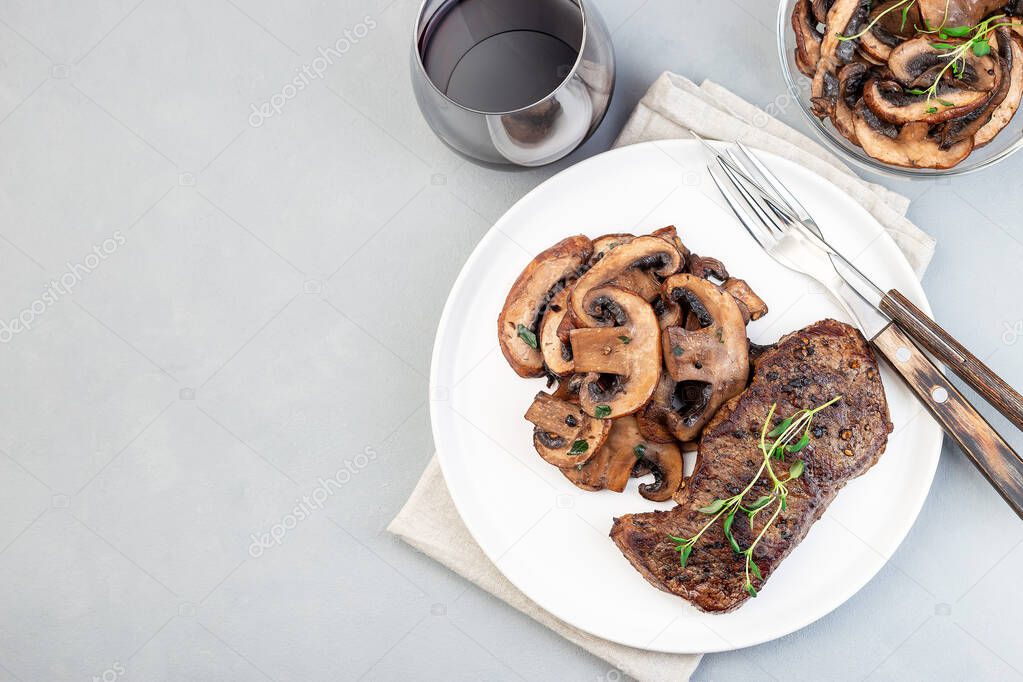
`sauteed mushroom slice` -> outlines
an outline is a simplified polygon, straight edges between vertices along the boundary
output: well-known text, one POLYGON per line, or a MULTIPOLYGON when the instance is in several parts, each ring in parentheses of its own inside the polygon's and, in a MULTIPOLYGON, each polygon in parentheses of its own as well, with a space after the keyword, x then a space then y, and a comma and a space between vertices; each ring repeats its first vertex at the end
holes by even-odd
POLYGON ((1007 4, 1006 0, 916 0, 925 24, 935 29, 940 26, 956 27, 961 26, 973 26, 993 11, 1000 9, 1007 4))
MULTIPOLYGON (((887 64, 893 78, 903 85, 910 88, 923 89, 930 87, 940 71, 948 65, 949 51, 934 46, 935 40, 927 35, 905 41, 892 49, 887 64)), ((989 56, 979 56, 968 50, 959 61, 960 69, 946 69, 944 78, 950 86, 961 88, 985 91, 992 89, 995 83, 995 60, 989 56)), ((944 44, 957 44, 961 42, 955 39, 940 42, 944 44)))
POLYGON ((534 424, 533 446, 545 461, 560 468, 576 466, 592 459, 607 438, 611 428, 611 420, 593 418, 583 412, 577 404, 558 399, 548 394, 539 392, 525 415, 525 419, 534 424))
POLYGON ((682 265, 682 257, 674 246, 665 240, 658 237, 648 235, 639 237, 606 252, 603 258, 594 264, 576 283, 569 298, 569 304, 575 321, 584 326, 595 326, 600 323, 587 312, 585 302, 592 290, 627 276, 627 271, 637 269, 651 272, 660 277, 666 277, 678 271, 682 265))
POLYGON ((615 233, 601 236, 593 240, 593 253, 590 262, 591 266, 604 257, 610 251, 625 243, 627 243, 636 237, 635 235, 624 233, 615 233))
POLYGON ((579 235, 565 239, 541 253, 528 264, 512 286, 498 320, 498 340, 505 358, 516 373, 525 378, 543 376, 544 364, 537 336, 541 320, 552 297, 578 276, 592 252, 592 243, 587 237, 579 235))
POLYGON ((1009 124, 1019 107, 1023 93, 1023 41, 1018 34, 1014 33, 1011 41, 1012 59, 1008 90, 1004 99, 994 110, 989 121, 977 131, 974 138, 977 148, 988 143, 1009 124))
POLYGON ((689 251, 678 236, 676 227, 671 225, 655 230, 650 234, 660 238, 675 246, 683 260, 689 257, 689 251))
POLYGON ((654 391, 649 402, 637 414, 637 424, 641 433, 647 440, 657 443, 673 443, 676 439, 674 432, 675 423, 670 422, 674 413, 672 402, 676 383, 666 372, 662 372, 654 391))
POLYGON ((760 319, 769 312, 768 306, 752 289, 745 280, 737 278, 730 278, 720 287, 726 292, 730 294, 736 302, 746 324, 760 319))
POLYGON ((832 119, 832 123, 841 134, 855 144, 859 144, 855 129, 854 110, 862 97, 864 86, 869 77, 870 69, 863 63, 856 62, 845 66, 838 73, 838 94, 832 119))
POLYGON ((711 283, 688 274, 681 274, 669 278, 664 285, 665 296, 694 313, 700 324, 700 329, 691 330, 681 327, 668 327, 662 338, 666 370, 671 379, 696 395, 682 416, 682 428, 674 434, 681 441, 693 440, 707 422, 722 404, 742 391, 749 377, 748 344, 745 332, 745 321, 734 297, 711 283))
POLYGON ((661 370, 660 326, 651 306, 636 294, 616 287, 606 286, 591 290, 584 299, 587 317, 595 323, 593 327, 575 329, 569 332, 576 372, 585 373, 579 392, 581 406, 586 413, 599 418, 615 418, 638 411, 650 399, 661 370))
POLYGON ((791 18, 792 27, 796 38, 795 61, 800 72, 812 78, 816 72, 820 56, 822 36, 817 29, 818 20, 814 16, 810 0, 797 0, 791 18))
MULTIPOLYGON (((541 322, 538 338, 543 361, 547 369, 550 373, 560 377, 573 373, 574 365, 571 347, 567 342, 567 332, 564 325, 568 316, 567 298, 569 293, 569 289, 562 289, 551 300, 541 322)), ((571 324, 569 319, 569 330, 571 324)))
POLYGON ((674 443, 661 444, 657 443, 646 443, 638 446, 642 461, 654 476, 654 481, 650 483, 644 483, 639 486, 639 492, 645 498, 652 501, 668 501, 682 486, 684 470, 684 463, 681 449, 674 443))
POLYGON ((1011 86, 1011 76, 1014 63, 1014 40, 1010 31, 1003 27, 996 29, 991 39, 997 57, 996 84, 989 93, 984 105, 961 117, 950 120, 942 126, 939 132, 940 146, 945 150, 958 142, 968 139, 973 139, 977 132, 989 122, 996 110, 1006 98, 1011 86))
POLYGON ((922 94, 910 94, 900 83, 870 78, 864 86, 863 101, 878 117, 890 123, 901 124, 916 122, 935 124, 962 116, 984 106, 989 97, 988 92, 939 86, 937 100, 922 94))
POLYGON ((624 492, 638 457, 634 448, 637 443, 630 443, 628 436, 630 415, 614 421, 604 444, 589 461, 575 466, 560 469, 567 479, 579 488, 589 491, 610 490, 616 492, 624 492))
POLYGON ((703 257, 691 252, 684 271, 703 279, 713 279, 723 283, 724 281, 728 280, 730 276, 724 264, 718 259, 710 257, 703 257))
POLYGON ((914 168, 934 168, 938 169, 951 168, 968 156, 973 147, 972 139, 963 140, 947 149, 942 149, 936 139, 930 135, 930 125, 920 122, 908 123, 900 128, 877 118, 870 109, 861 103, 856 112, 855 127, 858 140, 865 152, 874 158, 889 164, 914 168))
POLYGON ((821 46, 821 58, 811 86, 811 100, 815 114, 820 117, 830 116, 833 112, 838 94, 838 70, 844 65, 855 60, 857 41, 851 40, 841 40, 843 36, 855 35, 865 26, 870 12, 870 0, 836 0, 828 12, 826 24, 827 28, 821 46))

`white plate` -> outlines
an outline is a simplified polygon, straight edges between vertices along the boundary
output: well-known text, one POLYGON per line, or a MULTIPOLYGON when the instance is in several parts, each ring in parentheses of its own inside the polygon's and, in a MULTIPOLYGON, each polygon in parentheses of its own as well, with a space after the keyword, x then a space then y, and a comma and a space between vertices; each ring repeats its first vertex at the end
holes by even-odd
MULTIPOLYGON (((608 536, 613 516, 671 506, 641 499, 633 480, 624 494, 581 492, 535 453, 524 413, 544 381, 519 379, 506 364, 496 342, 496 320, 510 285, 533 256, 569 234, 642 233, 673 223, 690 250, 722 259, 733 275, 746 279, 771 307, 770 315, 750 326, 750 338, 763 344, 824 317, 845 318, 839 307, 812 282, 781 267, 760 251, 720 198, 705 169, 707 154, 692 140, 635 145, 593 157, 552 177, 513 206, 481 240, 453 287, 439 325, 431 369, 431 412, 436 445, 448 488, 464 522, 485 553, 518 589, 557 618, 594 635, 637 648, 676 653, 697 653, 736 649, 775 639, 810 624, 845 602, 875 575, 899 545, 916 518, 932 482, 943 438, 939 427, 885 367, 883 376, 895 429, 883 458, 867 475, 850 483, 765 586, 759 597, 732 613, 704 615, 681 599, 652 588, 624 558, 608 536)), ((884 287, 895 286, 929 312, 924 293, 900 251, 866 211, 830 183, 789 161, 764 155, 767 163, 815 215, 830 239, 884 287)))

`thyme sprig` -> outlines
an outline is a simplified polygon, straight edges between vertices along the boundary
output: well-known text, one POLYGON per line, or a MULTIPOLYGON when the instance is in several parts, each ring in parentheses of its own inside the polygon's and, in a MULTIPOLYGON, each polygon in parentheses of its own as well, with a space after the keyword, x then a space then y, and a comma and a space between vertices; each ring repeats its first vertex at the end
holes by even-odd
POLYGON ((759 447, 762 457, 761 465, 744 489, 728 498, 718 498, 697 511, 712 517, 692 538, 669 536, 680 555, 681 567, 685 568, 694 547, 708 529, 721 519, 723 532, 733 551, 745 557, 745 576, 744 589, 754 598, 757 592, 752 579, 762 580, 762 572, 753 558, 754 550, 780 515, 787 507, 788 483, 801 477, 805 468, 804 459, 794 459, 789 465, 787 472, 780 475, 775 471, 773 463, 785 463, 786 455, 799 453, 809 444, 811 424, 817 414, 841 400, 843 396, 838 396, 811 410, 800 410, 773 427, 778 404, 772 405, 761 429, 759 447), (748 548, 742 549, 732 531, 736 516, 740 513, 747 515, 751 533, 755 518, 762 513, 771 513, 769 518, 748 548), (770 492, 750 502, 745 499, 766 472, 772 486, 770 492))

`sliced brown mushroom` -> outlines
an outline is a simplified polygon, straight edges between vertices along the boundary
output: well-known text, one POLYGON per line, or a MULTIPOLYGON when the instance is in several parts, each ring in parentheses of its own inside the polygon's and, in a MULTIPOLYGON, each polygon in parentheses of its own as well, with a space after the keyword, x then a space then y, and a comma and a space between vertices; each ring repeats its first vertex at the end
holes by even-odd
POLYGON ((654 501, 667 501, 680 488, 683 478, 683 460, 681 451, 677 445, 652 443, 646 440, 639 431, 635 416, 629 415, 614 421, 605 443, 591 459, 576 466, 562 469, 562 473, 576 486, 589 491, 604 490, 623 492, 629 479, 635 473, 642 475, 654 474, 654 483, 640 484, 639 491, 644 498, 654 501))
POLYGON ((864 86, 869 77, 870 70, 864 63, 854 62, 843 67, 838 73, 838 92, 832 122, 836 129, 845 137, 855 144, 859 144, 855 129, 854 111, 862 96, 864 86))
POLYGON ((1014 33, 1011 43, 1012 56, 1012 65, 1010 70, 1009 87, 1005 97, 1002 101, 994 110, 989 121, 977 131, 974 137, 975 146, 979 147, 987 144, 1008 125, 1018 109, 1023 95, 1023 41, 1018 34, 1014 33))
POLYGON ((874 25, 860 38, 860 50, 882 64, 887 63, 892 50, 904 41, 914 37, 917 26, 922 26, 919 9, 914 1, 908 4, 903 0, 888 0, 874 7, 870 14, 868 22, 874 25))
MULTIPOLYGON (((653 501, 667 501, 678 491, 683 482, 684 462, 681 449, 675 443, 646 443, 641 441, 634 449, 640 457, 637 463, 642 463, 654 477, 653 483, 641 483, 638 490, 643 498, 653 501)), ((641 437, 637 431, 636 438, 641 437)))
POLYGON ((574 363, 570 345, 567 341, 568 333, 565 329, 566 320, 570 330, 571 322, 569 318, 567 301, 570 290, 566 288, 561 290, 552 298, 542 319, 538 337, 544 364, 549 372, 560 377, 574 373, 574 363))
POLYGON ((982 107, 989 98, 989 93, 983 91, 954 88, 943 85, 939 87, 936 99, 923 94, 911 94, 898 82, 871 78, 864 84, 863 101, 881 120, 898 125, 915 122, 934 124, 941 123, 967 114, 982 107))
POLYGON ((650 441, 656 443, 674 443, 680 440, 684 443, 697 437, 699 432, 694 430, 688 420, 694 413, 704 409, 713 391, 712 386, 700 381, 675 382, 665 371, 661 377, 651 399, 637 415, 637 421, 641 434, 650 441))
POLYGON ((927 27, 933 29, 943 26, 953 27, 964 26, 973 26, 990 13, 1007 5, 1006 0, 917 0, 920 12, 925 23, 921 28, 927 27))
POLYGON ((997 56, 997 64, 995 85, 989 93, 984 105, 963 116, 949 121, 941 127, 938 134, 941 148, 946 149, 961 141, 974 138, 975 134, 990 121, 995 111, 1007 96, 1011 85, 1011 75, 1014 59, 1013 46, 1015 42, 1010 31, 1000 26, 992 35, 990 40, 997 56))
POLYGON ((730 276, 723 262, 715 258, 709 257, 703 257, 691 252, 685 266, 685 272, 704 279, 712 279, 720 283, 728 280, 730 276))
POLYGON ((830 9, 834 2, 834 0, 812 0, 811 4, 813 17, 818 24, 825 24, 827 21, 827 16, 830 9))
POLYGON ((745 322, 757 321, 769 312, 768 306, 752 289, 744 279, 730 278, 720 287, 735 299, 745 322))
POLYGON ((569 298, 569 304, 576 323, 585 326, 596 326, 598 321, 587 313, 585 302, 591 291, 619 279, 630 276, 627 272, 634 269, 649 271, 662 278, 677 272, 682 265, 682 257, 674 246, 665 240, 658 237, 648 235, 639 237, 610 250, 583 275, 577 281, 569 298))
POLYGON ((541 320, 552 297, 577 277, 592 253, 592 243, 587 237, 579 235, 565 239, 541 253, 529 263, 517 279, 509 292, 498 320, 498 339, 504 356, 515 372, 523 377, 535 377, 544 375, 544 367, 537 337, 541 320))
POLYGON ((533 440, 535 449, 545 461, 560 468, 572 467, 590 460, 604 443, 611 429, 611 420, 593 418, 583 412, 577 404, 555 398, 551 395, 539 392, 525 415, 525 419, 534 424, 533 440))
POLYGON ((815 114, 821 118, 832 115, 838 94, 838 70, 844 65, 853 61, 856 55, 857 41, 846 39, 860 32, 866 23, 870 12, 870 0, 836 0, 828 12, 826 24, 827 28, 822 41, 820 61, 811 86, 811 100, 815 114))
POLYGON ((669 243, 675 246, 683 260, 689 257, 689 251, 678 236, 676 226, 670 225, 656 230, 651 233, 652 236, 660 237, 669 243))
POLYGON ((660 326, 651 306, 638 295, 620 288, 606 286, 589 291, 584 301, 586 318, 594 324, 590 327, 575 329, 569 333, 576 372, 585 373, 579 392, 581 406, 586 413, 601 418, 615 418, 636 412, 649 400, 661 371, 660 326))
POLYGON ((723 403, 743 390, 749 377, 748 344, 745 332, 745 321, 735 299, 712 283, 687 274, 670 277, 664 284, 665 297, 695 313, 700 323, 700 329, 690 330, 683 327, 668 327, 662 338, 666 370, 671 379, 689 389, 695 389, 696 399, 686 406, 682 419, 682 428, 673 434, 681 441, 693 440, 711 417, 723 403))
POLYGON ((926 168, 941 169, 953 167, 967 157, 973 148, 973 140, 965 140, 954 145, 947 149, 942 149, 936 139, 930 135, 930 125, 918 122, 906 124, 900 128, 877 118, 870 109, 861 103, 855 112, 855 130, 860 144, 866 153, 877 160, 893 165, 914 168, 926 168))
POLYGON ((639 458, 636 447, 639 443, 634 439, 634 429, 629 425, 634 423, 634 417, 628 416, 614 420, 604 445, 598 449, 594 456, 586 462, 574 466, 560 469, 567 479, 579 488, 589 491, 609 490, 622 493, 627 485, 633 469, 639 458))
POLYGON ((615 233, 601 236, 593 240, 593 251, 590 263, 592 265, 601 259, 610 251, 625 243, 631 241, 636 236, 625 233, 615 233))
POLYGON ((795 61, 800 72, 812 78, 816 72, 821 53, 822 36, 817 29, 818 20, 814 17, 810 0, 797 0, 792 14, 792 27, 796 38, 795 61))
MULTIPOLYGON (((968 50, 959 61, 956 69, 948 68, 949 50, 935 47, 933 38, 925 36, 908 40, 893 48, 887 62, 893 78, 906 87, 916 89, 926 89, 932 85, 939 72, 945 72, 943 79, 950 87, 983 91, 993 89, 995 82, 995 60, 989 56, 979 56, 968 50)), ((956 44, 961 41, 950 39, 944 44, 956 44)))

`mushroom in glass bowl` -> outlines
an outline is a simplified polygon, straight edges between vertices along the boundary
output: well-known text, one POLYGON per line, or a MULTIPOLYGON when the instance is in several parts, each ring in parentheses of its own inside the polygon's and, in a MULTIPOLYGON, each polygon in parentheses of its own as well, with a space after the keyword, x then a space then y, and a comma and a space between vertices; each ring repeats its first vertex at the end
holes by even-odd
POLYGON ((1023 3, 997 0, 887 0, 876 4, 866 0, 781 0, 778 13, 779 53, 790 99, 795 100, 816 133, 834 152, 867 170, 908 177, 922 177, 965 174, 991 166, 1023 147, 1023 116, 1015 116, 1023 95, 1023 3))

